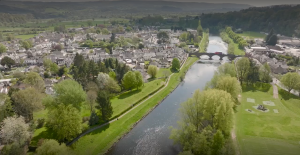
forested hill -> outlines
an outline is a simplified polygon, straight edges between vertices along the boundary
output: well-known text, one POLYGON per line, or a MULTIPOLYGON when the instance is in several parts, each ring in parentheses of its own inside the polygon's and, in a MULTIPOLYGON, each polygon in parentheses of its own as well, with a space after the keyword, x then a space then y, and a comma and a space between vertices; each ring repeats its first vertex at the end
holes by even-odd
POLYGON ((239 11, 223 13, 206 14, 202 14, 201 18, 201 22, 204 27, 209 27, 211 32, 218 32, 219 28, 224 28, 224 26, 231 26, 234 28, 242 28, 243 30, 258 31, 269 32, 273 28, 276 33, 291 36, 293 35, 300 36, 300 5, 295 6, 287 5, 282 5, 280 6, 262 7, 258 7, 246 9, 239 11))

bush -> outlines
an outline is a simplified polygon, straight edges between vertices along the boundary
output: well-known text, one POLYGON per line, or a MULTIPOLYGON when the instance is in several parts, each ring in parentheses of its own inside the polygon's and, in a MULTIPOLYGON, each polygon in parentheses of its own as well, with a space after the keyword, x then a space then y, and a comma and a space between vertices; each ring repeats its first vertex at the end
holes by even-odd
POLYGON ((99 116, 94 112, 92 112, 92 113, 89 120, 89 126, 92 126, 98 124, 100 119, 99 120, 99 116))
POLYGON ((42 118, 37 120, 37 124, 36 129, 42 128, 44 126, 45 120, 46 119, 42 118))
POLYGON ((82 132, 84 132, 88 130, 89 128, 89 124, 88 123, 84 123, 83 125, 82 123, 81 129, 82 127, 82 132))

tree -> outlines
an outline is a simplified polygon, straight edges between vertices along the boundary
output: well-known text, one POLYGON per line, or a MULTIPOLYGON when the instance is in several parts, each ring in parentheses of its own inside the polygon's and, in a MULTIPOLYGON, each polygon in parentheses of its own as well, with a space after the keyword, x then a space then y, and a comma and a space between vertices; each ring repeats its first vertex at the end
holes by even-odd
POLYGON ((247 75, 247 80, 248 84, 250 82, 252 84, 259 80, 259 68, 256 64, 256 61, 255 61, 251 59, 250 60, 250 64, 249 71, 247 75))
POLYGON ((201 25, 201 21, 199 19, 197 30, 198 35, 201 36, 203 35, 203 29, 201 25))
POLYGON ((55 101, 52 106, 56 106, 55 107, 60 104, 69 105, 71 105, 80 111, 82 106, 82 104, 86 99, 86 94, 82 88, 80 84, 73 80, 67 79, 69 80, 65 80, 55 85, 54 84, 55 97, 55 101))
POLYGON ((15 117, 9 117, 5 118, 1 124, 0 136, 3 143, 5 144, 16 143, 20 145, 22 145, 30 138, 29 125, 25 123, 25 121, 23 117, 19 117, 13 116, 15 117))
POLYGON ((113 108, 112 108, 108 93, 104 91, 99 91, 98 93, 97 102, 99 106, 98 107, 100 110, 102 118, 104 121, 108 121, 111 116, 112 116, 113 112, 113 108))
POLYGON ((121 87, 118 85, 117 81, 116 81, 110 77, 109 76, 108 82, 106 88, 110 93, 117 93, 121 91, 121 87))
POLYGON ((214 135, 212 144, 211 149, 212 147, 211 151, 212 149, 211 155, 217 155, 222 154, 222 149, 225 143, 225 140, 223 135, 221 131, 219 129, 215 135, 214 135))
POLYGON ((116 80, 116 73, 114 71, 110 71, 109 74, 109 75, 111 78, 116 80))
POLYGON ((20 90, 12 94, 12 98, 14 105, 14 109, 17 114, 22 116, 26 118, 26 121, 31 121, 33 118, 33 112, 37 111, 43 108, 43 106, 41 102, 42 100, 41 94, 34 88, 27 88, 24 90, 20 90))
POLYGON ((216 89, 223 90, 230 94, 231 94, 231 95, 233 99, 233 101, 236 101, 237 102, 238 95, 241 93, 241 89, 242 90, 240 85, 238 81, 235 77, 231 77, 227 75, 228 76, 223 76, 219 78, 218 79, 216 86, 216 89))
POLYGON ((38 73, 34 72, 29 72, 26 77, 24 81, 25 83, 30 85, 34 87, 34 88, 40 92, 44 92, 45 88, 45 84, 43 79, 38 73))
POLYGON ((237 72, 239 80, 240 80, 242 86, 243 81, 247 78, 247 74, 248 74, 250 66, 250 63, 249 59, 244 57, 244 58, 239 59, 236 63, 237 72))
POLYGON ((274 33, 274 30, 272 28, 271 30, 268 34, 265 39, 266 42, 268 42, 272 35, 273 37, 274 33))
POLYGON ((7 51, 6 46, 5 46, 2 44, 0 44, 0 54, 5 53, 7 51))
POLYGON ((42 145, 37 148, 36 151, 37 155, 70 155, 75 153, 63 143, 59 144, 56 140, 51 139, 47 139, 43 141, 42 145))
POLYGON ((178 121, 178 129, 172 129, 170 138, 174 140, 175 143, 179 143, 183 147, 183 151, 187 151, 191 150, 194 154, 209 155, 213 149, 217 149, 219 152, 219 148, 223 148, 223 142, 221 137, 224 135, 229 135, 232 124, 233 110, 233 103, 230 94, 222 90, 211 89, 201 92, 196 90, 192 98, 181 104, 180 111, 180 121, 178 121))
POLYGON ((50 59, 46 58, 44 58, 43 61, 43 65, 47 71, 49 69, 51 64, 52 64, 52 61, 50 59))
POLYGON ((282 80, 280 80, 283 85, 287 88, 288 92, 291 92, 291 90, 297 88, 297 84, 298 86, 300 82, 300 75, 297 73, 290 73, 290 72, 286 74, 280 79, 282 80))
POLYGON ((124 76, 122 80, 122 84, 125 89, 130 90, 134 88, 135 88, 137 82, 136 78, 136 74, 135 76, 134 72, 130 71, 128 72, 124 75, 124 76))
POLYGON ((88 19, 87 24, 89 27, 93 25, 93 21, 89 20, 88 19))
POLYGON ((271 80, 270 74, 271 72, 270 66, 266 63, 264 64, 261 66, 260 65, 259 72, 259 77, 262 82, 269 83, 271 80))
POLYGON ((3 66, 7 65, 10 69, 11 67, 11 66, 15 65, 15 61, 9 57, 5 56, 2 60, 1 58, 1 65, 3 66))
POLYGON ((109 85, 108 84, 110 78, 108 74, 100 72, 98 75, 97 79, 97 83, 100 89, 107 89, 105 88, 109 85))
POLYGON ((232 77, 236 77, 236 70, 234 64, 230 63, 226 63, 224 64, 220 66, 219 66, 217 70, 218 74, 225 75, 230 75, 232 77))
POLYGON ((150 78, 155 78, 157 74, 158 69, 157 68, 157 67, 153 65, 149 65, 148 68, 147 73, 152 77, 150 78))
POLYGON ((142 72, 137 71, 133 72, 135 73, 136 81, 136 86, 134 86, 138 89, 142 86, 144 82, 143 81, 143 77, 141 73, 142 72))
POLYGON ((76 55, 75 55, 73 63, 75 67, 79 67, 83 65, 84 63, 84 57, 80 54, 76 53, 76 55))
POLYGON ((5 118, 10 117, 14 115, 14 111, 12 106, 10 97, 7 95, 3 93, 0 93, 0 103, 3 103, 1 104, 0 105, 0 122, 2 122, 5 118))
POLYGON ((93 90, 89 90, 87 93, 87 102, 90 107, 90 111, 93 112, 93 110, 96 98, 97 98, 97 92, 93 90))
POLYGON ((82 121, 80 112, 74 107, 70 104, 68 105, 60 104, 54 109, 50 109, 48 113, 47 123, 47 127, 53 130, 56 135, 56 139, 59 141, 70 140, 75 137, 79 134, 81 133, 81 125, 82 121))
POLYGON ((275 34, 271 36, 267 43, 267 45, 270 45, 275 46, 277 43, 278 39, 277 34, 276 36, 275 34))
POLYGON ((27 41, 22 41, 22 47, 26 49, 27 50, 31 48, 32 46, 32 44, 27 41))
POLYGON ((163 42, 161 43, 164 43, 168 41, 169 39, 169 35, 166 33, 168 32, 162 31, 157 34, 157 38, 163 42))
POLYGON ((180 68, 180 61, 176 58, 175 57, 172 61, 172 69, 175 70, 179 70, 180 68))
POLYGON ((92 113, 91 111, 91 115, 89 121, 89 125, 92 126, 99 123, 99 119, 100 120, 98 115, 93 111, 92 113))

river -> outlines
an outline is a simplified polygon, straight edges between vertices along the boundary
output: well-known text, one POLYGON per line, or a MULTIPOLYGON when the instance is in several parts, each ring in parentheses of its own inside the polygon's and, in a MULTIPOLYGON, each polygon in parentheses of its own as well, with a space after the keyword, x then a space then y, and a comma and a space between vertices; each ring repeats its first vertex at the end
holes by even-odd
MULTIPOLYGON (((219 58, 215 56, 212 61, 204 60, 198 62, 193 65, 187 73, 184 80, 167 98, 139 123, 123 138, 110 150, 109 155, 175 155, 179 153, 180 149, 179 145, 173 145, 173 141, 169 139, 170 133, 170 126, 176 127, 179 114, 178 110, 181 103, 192 97, 194 91, 198 89, 203 90, 207 82, 210 81, 213 76, 216 69, 220 64, 219 58)), ((217 52, 221 52, 226 53, 227 45, 222 41, 220 37, 216 36, 210 36, 207 51, 211 53, 217 52)))

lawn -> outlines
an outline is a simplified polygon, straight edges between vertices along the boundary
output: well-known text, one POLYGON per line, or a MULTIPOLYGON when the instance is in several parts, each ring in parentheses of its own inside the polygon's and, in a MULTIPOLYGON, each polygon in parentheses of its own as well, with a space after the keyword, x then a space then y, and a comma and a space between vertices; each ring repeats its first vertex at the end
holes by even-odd
POLYGON ((31 34, 27 35, 18 35, 14 37, 19 38, 23 40, 24 40, 32 38, 36 36, 36 34, 31 34))
POLYGON ((273 89, 271 86, 269 90, 259 91, 253 89, 244 90, 242 94, 242 100, 241 104, 237 109, 238 111, 235 118, 236 122, 236 133, 239 147, 242 155, 275 155, 279 154, 290 155, 294 155, 299 154, 300 150, 300 99, 294 96, 292 97, 287 97, 286 93, 283 93, 281 89, 279 92, 279 99, 274 99, 272 93, 273 89), (266 112, 262 112, 252 107, 258 105, 258 104, 263 105, 270 111, 266 112), (264 105, 262 101, 270 101, 275 103, 275 106, 264 105), (255 103, 247 102, 247 98, 255 99, 255 103), (255 113, 251 113, 245 110, 250 109, 255 113), (278 110, 279 113, 275 113, 273 109, 278 110))
POLYGON ((165 74, 169 76, 169 74, 170 76, 172 72, 171 72, 170 68, 160 68, 158 71, 156 78, 157 77, 158 78, 165 77, 165 74))
POLYGON ((174 73, 170 79, 169 84, 164 89, 154 96, 118 120, 104 127, 94 131, 87 135, 82 137, 75 143, 72 146, 78 154, 87 154, 91 155, 95 154, 104 154, 113 144, 115 142, 124 134, 130 131, 135 122, 139 120, 151 109, 157 104, 175 88, 180 82, 179 77, 198 59, 194 57, 188 59, 184 66, 179 73, 174 73))
POLYGON ((259 38, 265 38, 266 36, 267 35, 257 32, 249 31, 245 31, 242 33, 236 33, 239 35, 243 37, 246 37, 250 39, 259 38))
POLYGON ((146 96, 147 96, 155 90, 156 90, 164 84, 164 83, 165 82, 160 79, 156 80, 154 80, 150 82, 144 84, 143 88, 138 90, 134 90, 126 92, 118 96, 117 96, 111 100, 113 109, 113 117, 120 114, 121 113, 125 110, 131 107, 132 105, 146 96))

